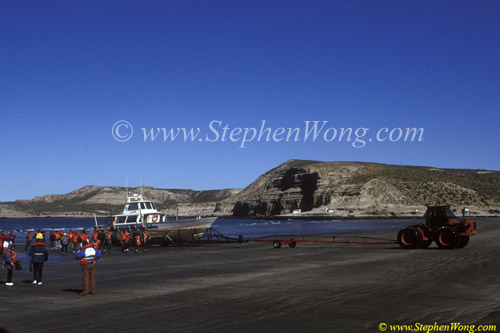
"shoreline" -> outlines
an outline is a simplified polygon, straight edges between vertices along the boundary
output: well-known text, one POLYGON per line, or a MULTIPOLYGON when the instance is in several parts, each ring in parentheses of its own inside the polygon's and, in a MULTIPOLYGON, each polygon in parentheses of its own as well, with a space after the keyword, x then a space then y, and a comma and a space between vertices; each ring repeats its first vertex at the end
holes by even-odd
MULTIPOLYGON (((348 216, 340 215, 342 216, 324 215, 281 215, 259 216, 244 216, 222 215, 207 215, 206 217, 216 217, 220 219, 239 219, 262 220, 373 220, 386 219, 390 220, 405 219, 423 219, 423 216, 407 215, 360 215, 348 216)), ((49 215, 43 216, 0 216, 0 220, 9 219, 83 219, 94 218, 94 215, 53 216, 49 215)), ((478 215, 467 215, 465 219, 473 219, 478 218, 482 219, 487 218, 498 218, 498 215, 487 215, 482 214, 478 215)), ((111 218, 113 217, 102 215, 96 215, 97 218, 111 218)), ((182 219, 198 217, 196 216, 178 216, 182 219)), ((176 217, 169 216, 168 219, 172 219, 176 217)), ((462 216, 457 216, 457 218, 462 219, 462 216)))

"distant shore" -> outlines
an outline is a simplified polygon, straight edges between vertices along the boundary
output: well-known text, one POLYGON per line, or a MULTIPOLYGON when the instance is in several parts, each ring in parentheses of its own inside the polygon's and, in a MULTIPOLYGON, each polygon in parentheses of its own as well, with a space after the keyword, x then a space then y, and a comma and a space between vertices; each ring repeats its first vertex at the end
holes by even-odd
MULTIPOLYGON (((215 215, 210 215, 210 216, 222 219, 245 219, 268 220, 364 220, 387 219, 423 219, 423 216, 415 215, 355 215, 349 216, 341 215, 343 216, 331 215, 296 215, 288 214, 286 215, 252 216, 215 215)), ((94 215, 64 215, 60 216, 48 215, 38 215, 40 216, 31 215, 29 216, 0 216, 0 220, 3 219, 66 219, 89 218, 93 219, 94 215)), ((467 215, 465 219, 474 218, 497 218, 498 215, 479 214, 477 215, 467 215)), ((104 215, 96 215, 97 218, 107 218, 111 219, 112 217, 104 215)), ((191 218, 195 218, 198 216, 179 216, 180 219, 191 218)), ((169 220, 175 219, 175 216, 168 216, 169 220)), ((457 215, 458 218, 462 218, 462 216, 457 215)))

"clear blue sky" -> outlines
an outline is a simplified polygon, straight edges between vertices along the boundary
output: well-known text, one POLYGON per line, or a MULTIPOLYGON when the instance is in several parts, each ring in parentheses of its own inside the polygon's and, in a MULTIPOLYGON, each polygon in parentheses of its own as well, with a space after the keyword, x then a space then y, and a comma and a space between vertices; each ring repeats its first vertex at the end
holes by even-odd
POLYGON ((454 168, 479 168, 499 170, 500 40, 500 1, 305 1, 26 1, 0 2, 0 201, 23 199, 50 193, 65 193, 85 185, 107 185, 124 186, 126 176, 130 187, 138 185, 141 177, 145 185, 166 188, 210 189, 246 186, 264 172, 290 159, 308 159, 328 161, 361 161, 454 168), (271 127, 303 127, 306 120, 329 121, 328 127, 367 127, 374 130, 384 127, 424 127, 423 142, 371 142, 363 148, 355 148, 348 142, 249 142, 243 150, 235 142, 144 142, 140 127, 200 127, 205 134, 211 120, 220 120, 231 127, 259 127, 262 119, 271 127), (117 142, 112 135, 112 125, 119 120, 127 120, 134 126, 134 135, 128 142, 117 142))

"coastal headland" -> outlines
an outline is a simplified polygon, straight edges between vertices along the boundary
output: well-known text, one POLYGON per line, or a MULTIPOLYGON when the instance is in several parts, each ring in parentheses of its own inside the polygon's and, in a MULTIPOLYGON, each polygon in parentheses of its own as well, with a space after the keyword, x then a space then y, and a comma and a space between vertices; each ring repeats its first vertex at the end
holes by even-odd
POLYGON ((110 216, 122 213, 127 193, 143 194, 146 199, 154 201, 159 209, 170 216, 224 216, 247 217, 273 217, 283 215, 287 218, 331 218, 370 217, 381 218, 421 216, 428 205, 450 205, 459 214, 462 208, 467 207, 471 216, 500 216, 500 172, 480 169, 443 169, 431 167, 394 165, 362 162, 327 162, 300 160, 290 160, 261 175, 244 189, 193 190, 187 189, 161 189, 148 186, 133 188, 89 185, 65 194, 50 194, 36 197, 30 200, 20 200, 0 203, 0 217, 63 217, 104 216, 110 216))
MULTIPOLYGON (((427 250, 402 250, 396 245, 356 245, 300 244, 293 248, 274 249, 270 244, 255 243, 160 247, 153 247, 147 252, 122 254, 116 247, 97 263, 97 291, 96 295, 78 296, 81 286, 81 268, 71 255, 64 257, 52 250, 44 269, 43 286, 32 286, 26 258, 18 245, 24 270, 14 272, 14 287, 0 285, 0 327, 11 332, 100 331, 149 332, 195 331, 204 332, 236 331, 343 332, 379 332, 379 325, 412 324, 420 323, 425 325, 457 323, 472 325, 500 325, 500 257, 497 252, 500 235, 500 219, 478 219, 478 232, 466 248, 457 250, 439 250, 433 245, 427 250)), ((396 230, 379 230, 369 235, 394 238, 396 230)), ((5 281, 5 276, 0 275, 0 281, 5 281)))

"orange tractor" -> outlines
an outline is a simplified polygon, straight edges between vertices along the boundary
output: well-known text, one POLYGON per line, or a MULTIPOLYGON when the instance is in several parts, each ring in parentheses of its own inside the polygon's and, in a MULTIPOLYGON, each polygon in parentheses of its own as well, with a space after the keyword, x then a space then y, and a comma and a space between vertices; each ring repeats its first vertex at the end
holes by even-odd
POLYGON ((464 248, 469 242, 469 237, 476 234, 476 221, 465 221, 465 210, 463 210, 464 216, 462 220, 458 219, 451 210, 449 206, 429 206, 424 216, 426 220, 425 224, 414 225, 402 228, 398 233, 397 239, 398 243, 402 248, 406 249, 427 248, 434 240, 438 247, 442 249, 464 248))

